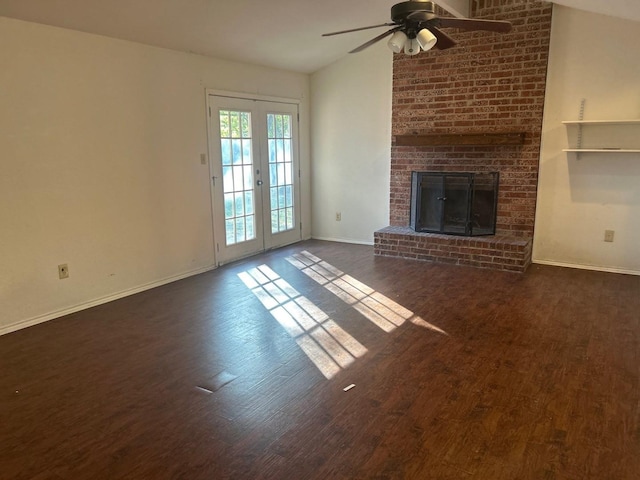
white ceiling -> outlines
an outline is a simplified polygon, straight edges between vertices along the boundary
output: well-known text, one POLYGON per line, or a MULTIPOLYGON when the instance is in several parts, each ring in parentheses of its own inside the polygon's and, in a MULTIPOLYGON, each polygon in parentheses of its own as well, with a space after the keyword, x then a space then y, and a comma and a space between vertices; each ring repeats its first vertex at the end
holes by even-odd
POLYGON ((321 38, 322 33, 389 22, 389 9, 394 0, 121 0, 0 0, 0 15, 133 41, 187 52, 307 73, 312 72, 337 60, 350 50, 385 30, 378 29, 333 37, 321 38))
POLYGON ((640 21, 640 0, 610 0, 606 1, 598 0, 551 0, 553 3, 587 11, 631 20, 640 21))
MULTIPOLYGON (((353 48, 382 32, 383 28, 323 38, 322 33, 389 22, 389 8, 398 0, 136 0, 0 0, 0 16, 4 16, 118 38, 171 49, 305 73, 311 73, 339 59, 353 48)), ((560 4, 640 21, 640 0, 553 0, 560 4)))

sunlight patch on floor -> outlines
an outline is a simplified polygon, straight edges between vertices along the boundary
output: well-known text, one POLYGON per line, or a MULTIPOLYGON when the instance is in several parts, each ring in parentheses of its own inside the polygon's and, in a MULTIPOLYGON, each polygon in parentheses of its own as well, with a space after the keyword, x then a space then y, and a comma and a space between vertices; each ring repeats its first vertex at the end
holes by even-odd
POLYGON ((285 259, 291 264, 346 303, 355 309, 376 326, 388 333, 396 329, 407 321, 424 328, 443 334, 448 335, 445 331, 419 317, 409 310, 354 278, 346 274, 335 267, 307 251, 303 251, 285 259))
POLYGON ((367 349, 348 333, 312 302, 297 291, 268 266, 263 265, 237 274, 242 282, 249 288, 276 320, 297 343, 303 351, 327 379, 334 377, 340 370, 346 368, 366 353, 367 349))

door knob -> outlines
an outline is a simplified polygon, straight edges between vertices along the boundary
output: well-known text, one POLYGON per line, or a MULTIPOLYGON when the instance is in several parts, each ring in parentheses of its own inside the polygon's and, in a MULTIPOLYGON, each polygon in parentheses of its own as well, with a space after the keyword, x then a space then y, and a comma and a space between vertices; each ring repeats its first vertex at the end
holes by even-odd
POLYGON ((257 180, 257 185, 259 186, 263 185, 263 181, 261 180, 257 180))

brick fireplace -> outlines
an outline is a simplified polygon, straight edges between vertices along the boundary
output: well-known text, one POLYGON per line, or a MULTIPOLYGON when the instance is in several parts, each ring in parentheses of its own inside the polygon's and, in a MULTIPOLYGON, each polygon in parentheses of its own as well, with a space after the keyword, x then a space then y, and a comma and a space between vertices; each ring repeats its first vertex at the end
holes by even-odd
POLYGON ((390 226, 374 233, 375 253, 379 255, 523 272, 531 262, 531 247, 534 225, 541 133, 552 10, 551 4, 543 1, 519 0, 472 0, 472 17, 479 18, 510 20, 514 30, 506 34, 453 30, 448 33, 459 42, 456 47, 442 51, 435 49, 412 57, 396 53, 393 63, 393 102, 390 199, 390 226), (496 235, 483 237, 464 237, 416 232, 409 227, 412 171, 483 172, 500 172, 496 235))

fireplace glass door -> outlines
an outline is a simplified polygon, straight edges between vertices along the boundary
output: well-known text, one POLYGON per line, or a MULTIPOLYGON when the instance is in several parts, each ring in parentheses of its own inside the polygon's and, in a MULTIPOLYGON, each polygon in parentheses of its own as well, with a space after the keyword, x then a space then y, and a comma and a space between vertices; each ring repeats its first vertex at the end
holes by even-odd
POLYGON ((486 173, 412 172, 411 214, 410 218, 411 226, 416 231, 468 236, 477 235, 491 235, 495 233, 498 179, 500 175, 496 172, 486 173))

